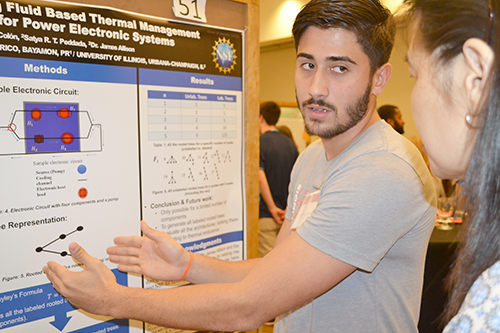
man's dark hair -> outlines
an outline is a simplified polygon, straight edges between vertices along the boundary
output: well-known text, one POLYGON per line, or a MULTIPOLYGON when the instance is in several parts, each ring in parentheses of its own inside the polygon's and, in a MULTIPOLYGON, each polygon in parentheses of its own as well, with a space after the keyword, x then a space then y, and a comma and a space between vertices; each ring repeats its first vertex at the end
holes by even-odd
POLYGON ((397 108, 396 106, 392 105, 383 105, 377 109, 377 111, 379 115, 382 119, 387 121, 389 118, 393 118, 395 111, 397 108))
POLYGON ((301 38, 306 29, 312 26, 323 29, 336 28, 346 29, 356 34, 359 43, 370 60, 370 67, 372 74, 377 69, 389 61, 390 56, 394 43, 396 28, 393 17, 389 10, 385 7, 377 0, 313 0, 304 6, 296 18, 292 30, 297 50, 301 38))
POLYGON ((264 119, 265 120, 267 124, 272 126, 276 124, 278 122, 281 112, 280 108, 277 103, 276 103, 272 101, 267 101, 269 102, 265 102, 261 103, 260 108, 260 115, 263 115, 264 119))

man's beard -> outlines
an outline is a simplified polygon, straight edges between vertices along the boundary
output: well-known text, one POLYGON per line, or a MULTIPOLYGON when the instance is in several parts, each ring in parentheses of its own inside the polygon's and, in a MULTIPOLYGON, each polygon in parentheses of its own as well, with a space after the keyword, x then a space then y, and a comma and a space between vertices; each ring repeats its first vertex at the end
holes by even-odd
POLYGON ((403 126, 398 126, 394 128, 399 134, 404 134, 404 130, 403 126))
POLYGON ((308 134, 312 135, 316 135, 324 139, 332 138, 346 132, 360 122, 367 113, 372 85, 370 83, 367 88, 363 96, 362 96, 353 104, 347 106, 346 111, 348 118, 347 122, 341 124, 338 121, 338 111, 336 106, 328 103, 323 100, 317 100, 313 98, 302 103, 302 109, 307 105, 314 104, 328 108, 333 112, 337 122, 333 124, 328 128, 322 128, 318 126, 326 120, 310 118, 307 122, 305 119, 305 127, 308 134), (312 126, 315 122, 319 125, 315 127, 312 126), (309 120, 313 124, 308 124, 309 120))

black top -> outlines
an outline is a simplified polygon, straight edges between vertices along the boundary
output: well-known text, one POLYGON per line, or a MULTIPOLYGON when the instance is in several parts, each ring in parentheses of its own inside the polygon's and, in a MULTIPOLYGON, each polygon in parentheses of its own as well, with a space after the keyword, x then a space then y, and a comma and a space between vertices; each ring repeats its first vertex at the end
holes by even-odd
MULTIPOLYGON (((296 147, 292 140, 277 130, 272 130, 260 135, 260 169, 264 171, 276 206, 281 209, 285 209, 287 204, 288 190, 290 179, 290 174, 293 166, 298 156, 298 152, 296 147)), ((260 197, 260 205, 259 218, 272 217, 262 197, 260 197)))

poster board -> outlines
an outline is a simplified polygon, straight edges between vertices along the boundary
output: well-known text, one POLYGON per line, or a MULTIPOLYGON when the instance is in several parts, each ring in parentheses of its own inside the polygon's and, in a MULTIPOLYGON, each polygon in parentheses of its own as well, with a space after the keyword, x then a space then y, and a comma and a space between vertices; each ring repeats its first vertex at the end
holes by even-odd
MULTIPOLYGON (((5 268, 0 286, 0 331, 49 332, 51 328, 66 332, 130 331, 135 328, 127 322, 95 317, 77 311, 52 289, 40 271, 46 260, 55 260, 75 270, 79 269, 64 251, 70 241, 76 241, 112 268, 104 251, 116 235, 140 234, 138 221, 144 217, 153 228, 168 232, 189 250, 229 260, 247 258, 247 234, 245 206, 244 167, 249 157, 244 155, 246 104, 244 93, 244 34, 237 30, 186 24, 114 9, 52 2, 17 2, 1 1, 2 43, 0 50, 0 92, 3 102, 0 119, 0 165, 7 177, 1 196, 0 232, 2 253, 1 264, 5 268)), ((137 287, 163 288, 165 285, 123 274, 113 270, 121 284, 137 287)))

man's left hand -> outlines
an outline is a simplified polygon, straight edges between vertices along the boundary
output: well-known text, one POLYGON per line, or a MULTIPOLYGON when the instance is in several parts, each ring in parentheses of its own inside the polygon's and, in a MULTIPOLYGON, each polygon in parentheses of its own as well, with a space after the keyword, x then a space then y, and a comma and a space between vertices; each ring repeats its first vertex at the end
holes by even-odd
POLYGON ((76 261, 85 265, 85 269, 80 272, 73 272, 55 262, 51 261, 42 269, 58 293, 67 299, 72 305, 92 313, 102 315, 110 315, 110 311, 112 307, 108 302, 111 298, 110 296, 122 287, 116 282, 116 278, 112 272, 98 259, 91 256, 79 245, 73 242, 69 246, 69 250, 72 256, 76 261))

